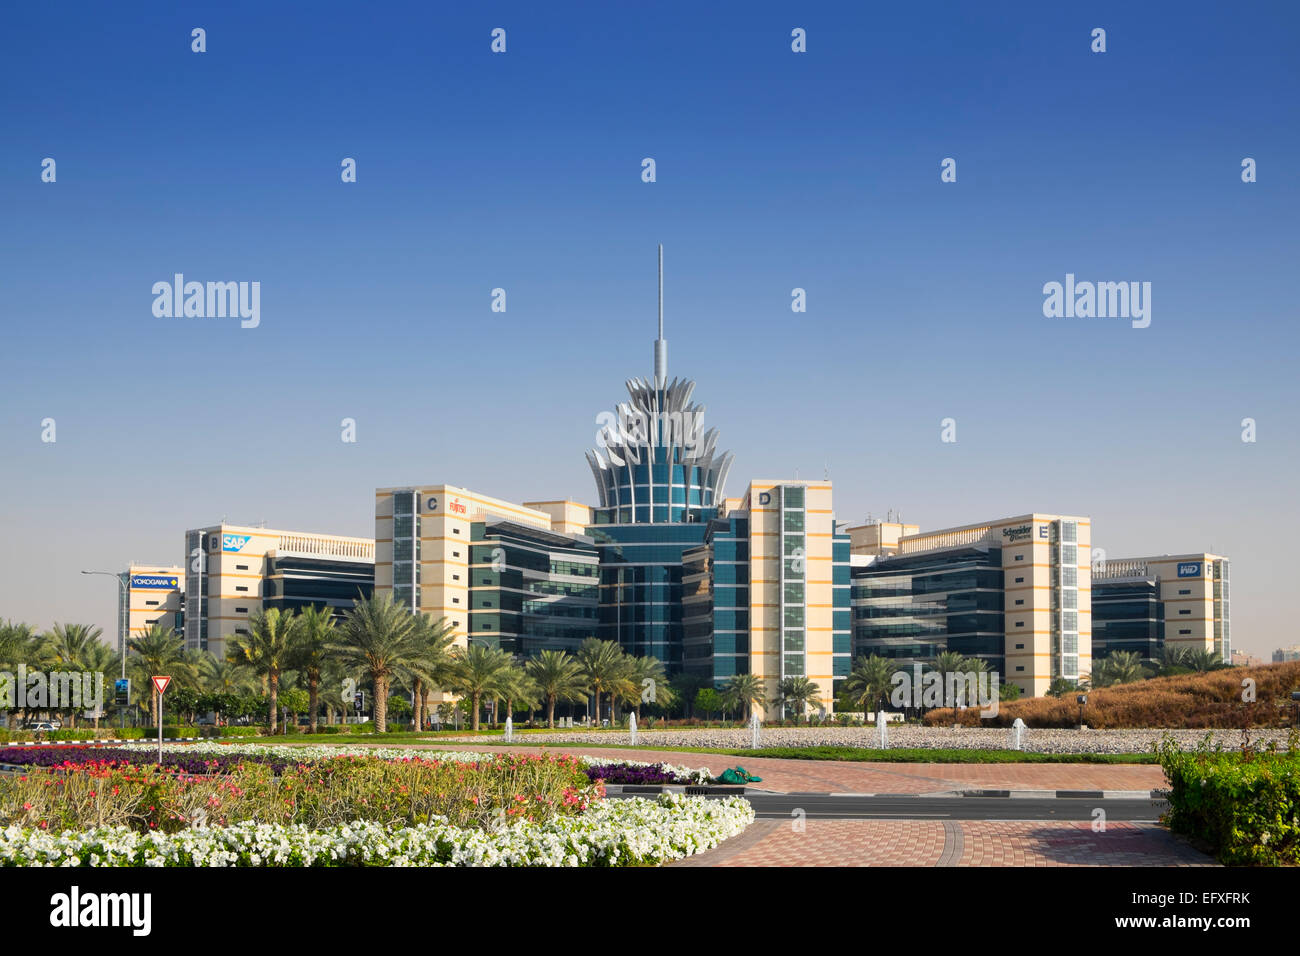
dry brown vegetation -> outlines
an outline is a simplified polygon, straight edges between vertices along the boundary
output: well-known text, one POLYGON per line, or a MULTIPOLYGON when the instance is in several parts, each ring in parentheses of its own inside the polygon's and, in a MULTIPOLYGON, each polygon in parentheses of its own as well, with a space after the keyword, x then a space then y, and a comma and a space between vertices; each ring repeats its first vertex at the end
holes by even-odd
MULTIPOLYGON (((1235 667, 1207 673, 1156 678, 1087 692, 1088 701, 1084 713, 1084 723, 1096 729, 1194 729, 1258 727, 1271 728, 1290 726, 1294 713, 1290 692, 1300 688, 1300 661, 1249 668, 1235 667), (1243 680, 1248 677, 1255 681, 1255 702, 1243 703, 1243 680)), ((981 720, 978 709, 962 710, 959 722, 964 726, 1009 726, 1019 717, 1031 728, 1070 728, 1080 723, 1076 691, 1061 698, 1041 697, 1001 703, 996 717, 981 720)), ((931 710, 924 716, 925 725, 950 726, 954 721, 952 708, 931 710)))

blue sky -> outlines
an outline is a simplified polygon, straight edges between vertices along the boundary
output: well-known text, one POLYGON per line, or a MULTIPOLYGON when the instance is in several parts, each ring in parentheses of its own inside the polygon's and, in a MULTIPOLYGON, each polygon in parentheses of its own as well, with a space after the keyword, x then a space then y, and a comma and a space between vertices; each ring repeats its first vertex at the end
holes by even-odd
POLYGON ((0 188, 4 347, 0 352, 1 618, 113 622, 113 585, 76 571, 181 559, 183 529, 219 521, 370 535, 374 486, 447 481, 511 499, 595 496, 583 453, 628 377, 650 373, 655 314, 655 243, 664 242, 670 373, 689 376, 736 460, 730 492, 752 477, 833 477, 841 520, 894 509, 928 529, 1034 510, 1092 515, 1095 543, 1118 555, 1215 549, 1234 558, 1234 646, 1258 653, 1296 641, 1284 613, 1296 512, 1297 182, 1300 11, 1292 4, 725 5, 497 4, 449 12, 422 4, 265 9, 260 3, 15 8, 0 44, 0 188), (193 280, 261 282, 261 326, 242 330, 237 320, 154 318, 151 285, 180 271, 193 280), (1152 282, 1152 323, 1043 317, 1042 285, 1070 272, 1082 279, 1152 282), (507 53, 489 52, 492 28, 507 29, 507 53), (939 182, 942 158, 957 159, 957 183, 939 182), (1241 183, 1242 157, 1258 161, 1258 183, 1241 183), (808 53, 790 52, 792 28, 807 29, 808 53), (342 157, 357 159, 358 182, 340 182, 342 157), (791 288, 807 289, 807 313, 790 312, 791 288), (489 311, 492 288, 507 289, 507 313, 489 311), (342 418, 357 419, 357 443, 339 441, 342 418), (957 443, 939 441, 942 418, 957 419, 957 443), (190 52, 191 28, 207 30, 207 53, 190 52), (1107 53, 1090 52, 1092 28, 1107 29, 1107 53), (57 160, 57 183, 40 182, 42 158, 57 160), (1257 420, 1258 442, 1239 440, 1244 417, 1257 420), (640 181, 645 156, 657 160, 657 183, 640 181), (57 443, 40 442, 45 417, 57 421, 57 443))

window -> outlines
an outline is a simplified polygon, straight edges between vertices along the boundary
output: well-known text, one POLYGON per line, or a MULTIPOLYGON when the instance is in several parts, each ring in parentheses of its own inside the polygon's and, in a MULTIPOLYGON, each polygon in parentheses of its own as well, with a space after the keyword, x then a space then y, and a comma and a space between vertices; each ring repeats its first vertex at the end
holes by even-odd
POLYGON ((155 600, 148 600, 145 602, 147 606, 156 606, 160 603, 155 600))
POLYGON ((1024 599, 1018 599, 1015 601, 1015 605, 1019 606, 1024 604, 1024 599))
POLYGON ((1024 581, 1024 577, 1022 576, 1020 577, 1016 577, 1015 579, 1015 583, 1023 583, 1024 581))
POLYGON ((460 557, 460 552, 458 551, 453 551, 452 554, 453 557, 460 557))
POLYGON ((1015 626, 1019 628, 1024 626, 1024 622, 1022 621, 1017 621, 1015 625, 1015 626))
POLYGON ((1017 666, 1016 669, 1018 672, 1022 672, 1025 668, 1022 666, 1017 666))
POLYGON ((454 534, 459 535, 461 532, 459 528, 454 528, 452 529, 454 534))
POLYGON ((1018 643, 1015 645, 1015 649, 1019 650, 1023 650, 1025 645, 1022 643, 1018 643))
POLYGON ((236 586, 236 592, 248 592, 248 587, 246 586, 236 586))
POLYGON ((1190 609, 1180 609, 1179 612, 1180 615, 1188 615, 1192 612, 1190 609))
POLYGON ((460 578, 459 574, 452 574, 452 580, 454 581, 458 581, 461 579, 460 578))
POLYGON ((1022 554, 1016 554, 1014 560, 1017 561, 1023 561, 1024 559, 1024 555, 1022 554))
POLYGON ((1178 594, 1181 595, 1190 595, 1191 591, 1190 589, 1179 589, 1178 594))
POLYGON ((1190 635, 1191 631, 1190 629, 1180 629, 1179 632, 1180 635, 1190 635))
POLYGON ((458 604, 459 602, 459 597, 453 597, 452 599, 452 603, 454 604, 458 604))

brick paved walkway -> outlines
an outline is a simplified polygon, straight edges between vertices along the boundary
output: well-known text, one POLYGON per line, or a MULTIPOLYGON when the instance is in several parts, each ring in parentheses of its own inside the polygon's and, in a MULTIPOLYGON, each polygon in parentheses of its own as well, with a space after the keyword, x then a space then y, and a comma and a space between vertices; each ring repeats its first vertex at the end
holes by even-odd
POLYGON ((1111 823, 1102 834, 1093 832, 1090 823, 897 820, 844 820, 806 819, 799 830, 795 821, 762 819, 713 850, 669 865, 702 867, 783 866, 793 867, 858 866, 1215 866, 1215 862, 1152 824, 1111 823))

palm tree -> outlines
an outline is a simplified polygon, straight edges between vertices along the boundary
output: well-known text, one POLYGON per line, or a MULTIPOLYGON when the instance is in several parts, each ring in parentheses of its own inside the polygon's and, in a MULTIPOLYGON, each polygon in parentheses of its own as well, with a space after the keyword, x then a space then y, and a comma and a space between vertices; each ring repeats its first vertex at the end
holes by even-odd
POLYGON ((571 701, 584 700, 589 690, 589 685, 584 677, 581 663, 563 650, 544 650, 527 662, 526 667, 530 675, 536 683, 547 706, 548 727, 554 729, 554 716, 556 703, 560 700, 571 701))
MULTIPOLYGON (((153 623, 146 632, 128 640, 127 646, 133 657, 128 658, 128 664, 138 676, 142 687, 153 676, 169 676, 178 677, 187 672, 189 665, 185 659, 183 641, 173 628, 153 623)), ((157 723, 158 715, 156 708, 157 694, 152 692, 148 695, 150 723, 157 723)))
POLYGON ((1114 651, 1095 665, 1092 677, 1093 686, 1100 687, 1136 682, 1144 679, 1146 675, 1142 665, 1141 655, 1136 652, 1114 651))
POLYGON ((414 650, 408 665, 412 680, 415 703, 413 717, 415 730, 422 730, 428 706, 427 697, 430 689, 442 685, 451 662, 450 652, 455 640, 454 626, 445 616, 435 621, 428 615, 422 614, 417 617, 413 637, 414 650))
POLYGON ((961 654, 955 651, 945 650, 937 655, 930 663, 930 671, 939 674, 944 704, 955 708, 957 701, 948 699, 948 674, 960 674, 967 666, 967 661, 961 654))
POLYGON ((527 671, 512 660, 502 672, 499 682, 499 692, 506 702, 506 717, 512 720, 515 707, 517 705, 531 712, 539 704, 540 688, 527 671))
POLYGON ((300 611, 297 620, 296 638, 288 656, 291 666, 300 671, 307 685, 308 697, 309 733, 316 734, 318 727, 319 692, 322 670, 325 665, 326 647, 335 640, 337 628, 332 612, 328 607, 311 605, 300 611))
POLYGON ((326 651, 339 656, 342 661, 362 668, 372 682, 374 697, 374 717, 376 732, 385 732, 387 728, 387 699, 391 682, 405 672, 409 661, 419 652, 413 639, 418 620, 409 610, 393 602, 391 595, 383 594, 355 599, 353 608, 347 612, 342 632, 345 641, 327 644, 326 651))
POLYGON ((478 731, 480 727, 480 711, 483 698, 500 692, 503 673, 510 664, 510 656, 498 648, 473 644, 466 648, 458 648, 453 652, 452 661, 447 672, 448 687, 454 692, 469 697, 472 705, 472 731, 478 731))
POLYGON ((897 669, 897 664, 891 659, 875 654, 858 657, 844 684, 844 688, 855 707, 860 707, 868 715, 883 708, 883 702, 888 698, 892 682, 892 677, 897 669))
POLYGON ((627 680, 624 653, 617 643, 592 637, 584 640, 579 647, 577 655, 584 676, 594 695, 596 726, 601 724, 601 697, 606 693, 614 694, 620 681, 627 680))
POLYGON ((1210 649, 1198 649, 1187 653, 1183 664, 1199 674, 1228 667, 1222 659, 1222 655, 1210 649))
MULTIPOLYGON (((109 676, 117 672, 121 662, 120 657, 114 649, 101 641, 97 640, 88 646, 82 658, 81 666, 92 675, 96 675, 100 683, 98 690, 99 712, 103 710, 103 701, 110 699, 109 691, 113 678, 109 676)), ((93 715, 94 727, 98 727, 99 714, 93 715)))
MULTIPOLYGON (((43 636, 39 652, 43 663, 52 669, 85 671, 85 661, 93 645, 100 644, 101 628, 79 624, 63 625, 55 622, 52 631, 43 636)), ((76 709, 68 701, 68 726, 73 729, 76 725, 76 709)))
POLYGON ((730 705, 743 708, 745 722, 750 720, 753 705, 765 703, 767 693, 765 680, 752 673, 733 674, 724 684, 723 695, 730 705))
POLYGON ((628 655, 623 658, 624 667, 613 689, 616 702, 632 706, 639 720, 641 713, 641 705, 645 700, 647 692, 652 692, 651 700, 658 704, 665 691, 670 701, 672 697, 663 664, 654 656, 635 657, 628 655))
POLYGON ((282 672, 287 667, 296 637, 297 620, 293 612, 272 608, 255 612, 249 618, 250 633, 234 635, 230 642, 227 655, 230 660, 248 665, 257 674, 266 678, 269 697, 268 717, 271 735, 276 734, 279 685, 282 672))
POLYGON ((779 693, 783 705, 794 708, 796 720, 802 717, 810 704, 820 699, 820 687, 805 676, 787 677, 779 683, 779 693))

